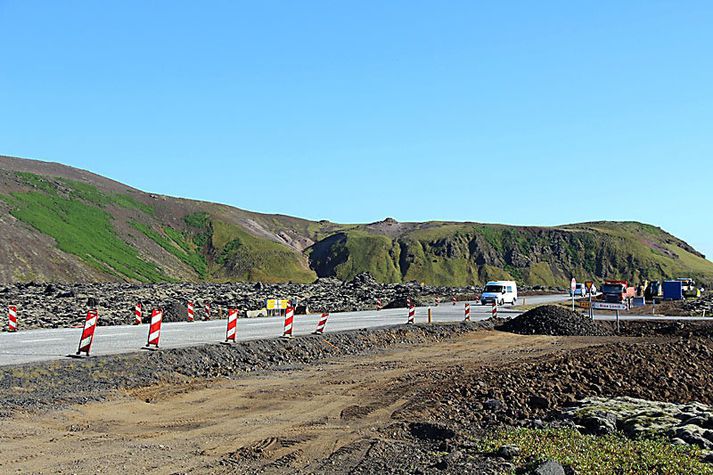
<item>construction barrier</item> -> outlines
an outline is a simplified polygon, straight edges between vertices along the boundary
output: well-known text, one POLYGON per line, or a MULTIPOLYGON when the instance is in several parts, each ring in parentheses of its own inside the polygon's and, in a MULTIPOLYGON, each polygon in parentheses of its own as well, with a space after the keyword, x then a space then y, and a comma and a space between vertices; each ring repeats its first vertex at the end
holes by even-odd
POLYGON ((457 300, 455 296, 454 295, 452 298, 452 305, 454 305, 455 307, 457 300))
POLYGON ((293 307, 287 307, 285 313, 284 328, 283 337, 291 338, 293 331, 294 309, 293 307))
POLYGON ((134 321, 134 325, 140 325, 142 322, 143 315, 142 310, 142 305, 140 302, 135 305, 134 312, 134 317, 135 317, 134 321))
POLYGON ((317 334, 323 334, 329 315, 329 313, 327 312, 321 314, 320 319, 318 322, 317 327, 314 333, 317 334))
POLYGON ((464 316, 464 321, 471 321, 471 312, 470 305, 469 303, 465 303, 464 312, 465 318, 464 316))
POLYGON ((195 312, 194 305, 192 301, 188 301, 190 302, 187 302, 187 321, 189 322, 193 322, 195 318, 195 312))
POLYGON ((17 331, 18 326, 17 323, 17 310, 16 306, 9 306, 8 309, 8 330, 9 332, 13 332, 17 331))
POLYGON ((210 320, 211 318, 211 304, 210 302, 206 302, 204 305, 205 315, 204 320, 210 320))
POLYGON ((91 309, 87 312, 79 345, 76 355, 81 355, 82 352, 86 353, 87 357, 89 354, 98 320, 98 313, 96 309, 91 309))
POLYGON ((411 307, 412 306, 412 302, 410 296, 409 298, 408 296, 406 301, 407 307, 411 307))
POLYGON ((232 308, 228 310, 228 317, 226 335, 226 342, 235 342, 236 340, 237 330, 238 310, 232 308))
POLYGON ((408 318, 407 322, 408 324, 412 324, 415 323, 415 307, 412 305, 409 306, 408 318))
POLYGON ((440 300, 439 296, 438 298, 437 296, 435 299, 435 306, 439 306, 440 300))
POLYGON ((497 318, 498 311, 498 307, 497 302, 493 302, 492 304, 492 308, 491 312, 492 318, 497 318))
POLYGON ((376 307, 377 311, 381 310, 383 307, 382 300, 380 299, 376 299, 376 307))
POLYGON ((152 312, 147 343, 145 347, 147 349, 158 349, 160 337, 162 321, 162 309, 154 309, 152 312))

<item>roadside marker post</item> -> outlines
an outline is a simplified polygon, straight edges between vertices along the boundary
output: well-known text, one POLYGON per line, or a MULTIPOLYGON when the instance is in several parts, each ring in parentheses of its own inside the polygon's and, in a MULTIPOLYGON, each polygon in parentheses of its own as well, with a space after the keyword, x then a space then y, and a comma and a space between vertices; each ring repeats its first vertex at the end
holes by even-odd
POLYGON ((431 324, 432 322, 432 310, 430 306, 428 309, 428 324, 431 324))
POLYGON ((497 302, 494 301, 492 304, 491 317, 493 318, 497 318, 498 311, 498 307, 497 302))
POLYGON ((206 301, 204 305, 205 315, 204 320, 206 320, 207 321, 211 319, 211 303, 207 301, 206 301))
POLYGON ((190 322, 194 322, 195 318, 195 310, 194 305, 192 301, 188 301, 187 304, 187 321, 190 322))
POLYGON ((575 295, 576 283, 576 279, 573 277, 571 280, 570 285, 572 300, 572 311, 575 311, 575 295))
POLYGON ((376 310, 379 311, 383 308, 382 300, 379 298, 377 298, 376 301, 376 310))
POLYGON ((228 316, 226 334, 226 338, 224 343, 229 344, 236 342, 237 330, 237 322, 239 313, 237 309, 229 308, 228 311, 228 316))
POLYGON ((8 306, 8 332, 16 332, 18 328, 17 319, 17 306, 8 306))
POLYGON ((466 321, 470 322, 471 320, 471 312, 470 305, 469 303, 465 303, 464 306, 464 321, 466 321))
POLYGON ((410 304, 409 308, 407 324, 414 324, 415 322, 415 306, 411 305, 410 304))
POLYGON ((456 296, 453 296, 452 299, 452 305, 455 306, 457 301, 456 296))
POLYGON ((285 314, 283 337, 286 338, 292 338, 293 334, 294 309, 293 307, 287 307, 285 314))
POLYGON ((329 312, 326 312, 322 313, 319 320, 315 331, 314 334, 323 334, 329 316, 329 312))
POLYGON ((78 349, 75 355, 69 355, 72 356, 81 356, 81 353, 85 353, 88 358, 90 351, 94 335, 98 320, 98 313, 96 309, 89 309, 86 316, 78 349))
POLYGON ((142 323, 143 315, 142 309, 142 305, 139 301, 135 306, 134 311, 134 325, 139 325, 142 323))
POLYGON ((436 297, 435 300, 435 306, 439 306, 440 301, 440 297, 436 297))
POLYGON ((147 344, 142 348, 148 350, 158 350, 161 331, 162 319, 163 314, 161 309, 154 309, 152 312, 148 336, 147 344))
POLYGON ((585 287, 586 287, 589 298, 589 309, 588 311, 590 319, 593 320, 592 298, 592 293, 593 281, 585 281, 585 287))

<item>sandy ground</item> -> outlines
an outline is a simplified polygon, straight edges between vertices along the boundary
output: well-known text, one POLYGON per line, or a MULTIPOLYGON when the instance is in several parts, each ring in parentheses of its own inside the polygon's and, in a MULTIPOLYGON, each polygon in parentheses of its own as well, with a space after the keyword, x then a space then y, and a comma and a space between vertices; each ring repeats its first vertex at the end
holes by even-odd
POLYGON ((392 414, 412 398, 419 388, 399 381, 399 377, 407 373, 458 365, 473 367, 495 366, 560 350, 603 343, 602 339, 525 336, 489 331, 479 331, 442 343, 416 347, 397 347, 377 355, 335 359, 315 365, 256 374, 235 380, 199 380, 181 385, 161 385, 120 393, 110 401, 77 406, 45 414, 18 414, 9 419, 0 420, 0 473, 243 473, 250 471, 273 473, 324 471, 323 460, 343 447, 365 437, 378 437, 378 430, 392 423, 392 414))

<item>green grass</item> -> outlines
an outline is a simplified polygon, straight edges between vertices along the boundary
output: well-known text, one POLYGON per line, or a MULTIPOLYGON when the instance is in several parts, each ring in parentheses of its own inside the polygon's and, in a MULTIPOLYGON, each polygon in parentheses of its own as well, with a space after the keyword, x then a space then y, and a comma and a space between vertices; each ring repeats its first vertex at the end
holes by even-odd
POLYGON ((554 460, 573 467, 576 473, 609 474, 713 474, 713 466, 700 462, 701 453, 700 449, 684 446, 675 446, 662 439, 650 439, 630 440, 619 434, 600 436, 581 435, 576 429, 506 429, 476 441, 483 452, 490 453, 494 452, 503 445, 516 445, 522 450, 514 462, 518 466, 528 465, 532 466, 547 460, 554 460))
POLYGON ((99 190, 96 186, 79 181, 63 178, 59 178, 54 181, 42 176, 24 172, 17 172, 16 175, 21 182, 27 185, 53 195, 58 194, 60 183, 65 188, 69 189, 69 197, 81 200, 99 207, 104 207, 111 204, 128 209, 135 209, 143 212, 147 214, 154 214, 155 210, 150 206, 140 202, 130 195, 117 193, 107 194, 99 190))
POLYGON ((2 199, 12 206, 11 214, 41 232, 54 238, 60 250, 75 255, 94 268, 112 275, 146 282, 170 280, 157 266, 141 259, 137 250, 119 238, 114 231, 111 215, 102 209, 79 200, 61 197, 53 192, 15 192, 10 195, 0 195, 2 199))
POLYGON ((131 225, 165 250, 189 266, 202 278, 206 278, 208 275, 206 259, 195 247, 191 245, 181 233, 169 227, 163 227, 164 234, 159 233, 146 224, 135 221, 131 221, 131 225))
POLYGON ((285 245, 266 239, 256 237, 248 233, 241 227, 214 219, 211 223, 212 231, 211 242, 216 254, 215 262, 217 266, 215 270, 216 278, 221 275, 224 280, 236 280, 275 282, 281 282, 290 281, 304 283, 312 282, 316 278, 316 274, 307 267, 306 263, 300 255, 285 245))

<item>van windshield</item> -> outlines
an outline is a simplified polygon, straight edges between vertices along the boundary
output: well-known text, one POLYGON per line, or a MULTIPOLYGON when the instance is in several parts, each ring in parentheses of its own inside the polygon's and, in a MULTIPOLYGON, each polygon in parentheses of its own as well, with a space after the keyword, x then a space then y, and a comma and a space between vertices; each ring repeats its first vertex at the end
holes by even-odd
POLYGON ((501 293, 503 289, 503 286, 497 285, 486 285, 485 289, 484 287, 484 292, 499 293, 501 293))

